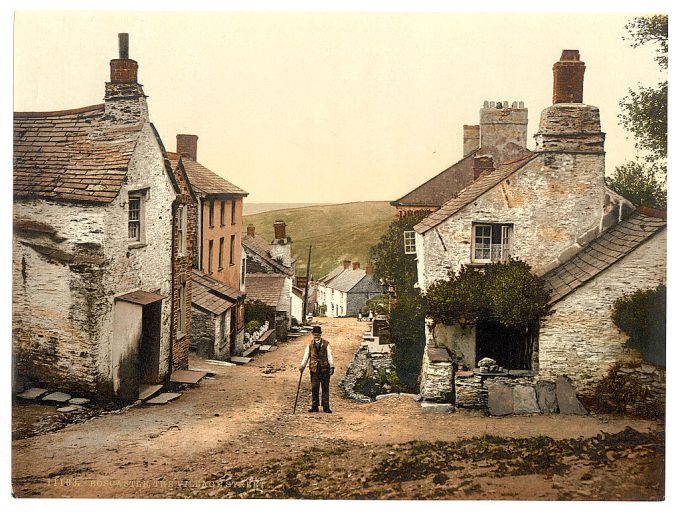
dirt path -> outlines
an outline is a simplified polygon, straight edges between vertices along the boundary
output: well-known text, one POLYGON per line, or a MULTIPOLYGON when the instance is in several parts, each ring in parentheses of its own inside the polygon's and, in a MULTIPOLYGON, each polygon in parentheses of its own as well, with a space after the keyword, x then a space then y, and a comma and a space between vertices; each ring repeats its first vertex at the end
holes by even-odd
MULTIPOLYGON (((306 413, 311 398, 308 374, 304 375, 297 415, 292 414, 300 358, 310 334, 282 345, 276 352, 258 355, 250 365, 238 367, 214 367, 217 377, 203 381, 200 387, 185 390, 179 400, 164 406, 144 406, 74 424, 56 432, 13 442, 13 479, 15 496, 55 497, 288 496, 301 496, 287 492, 285 479, 294 479, 296 490, 306 489, 304 496, 516 498, 652 498, 659 497, 659 449, 645 439, 632 451, 611 449, 605 466, 598 466, 578 454, 571 459, 568 473, 548 475, 510 475, 489 470, 488 462, 440 467, 439 484, 432 482, 433 475, 389 483, 372 471, 394 456, 413 455, 410 441, 451 442, 487 435, 512 438, 548 437, 555 439, 594 437, 600 432, 619 433, 629 426, 641 433, 656 432, 660 427, 652 422, 614 417, 591 416, 574 418, 556 415, 492 418, 478 413, 460 412, 444 415, 422 413, 420 405, 408 397, 395 397, 368 404, 357 404, 341 397, 338 382, 352 359, 366 325, 351 319, 323 319, 324 336, 333 344, 337 371, 331 382, 331 415, 306 413), (332 486, 340 471, 354 475, 365 494, 352 493, 354 481, 345 477, 332 486), (319 476, 313 487, 300 471, 311 466, 319 476), (261 483, 280 474, 278 489, 261 483), (205 483, 208 479, 223 479, 218 489, 205 483), (639 476, 631 484, 630 473, 639 476)), ((208 368, 204 361, 192 359, 191 367, 208 368)), ((427 446, 418 449, 435 452, 441 448, 427 446)))

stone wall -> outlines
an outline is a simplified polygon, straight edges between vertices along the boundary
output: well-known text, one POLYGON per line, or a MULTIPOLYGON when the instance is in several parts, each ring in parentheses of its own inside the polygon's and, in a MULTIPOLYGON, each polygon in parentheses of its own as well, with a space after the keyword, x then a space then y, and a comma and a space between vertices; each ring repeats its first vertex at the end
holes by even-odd
POLYGON ((452 362, 430 362, 427 348, 431 346, 427 345, 423 355, 423 364, 421 369, 420 384, 420 393, 424 401, 441 402, 450 401, 453 388, 453 367, 452 362))
POLYGON ((554 305, 555 313, 544 321, 539 334, 539 375, 544 378, 552 378, 561 374, 567 374, 574 377, 577 390, 581 393, 587 392, 607 371, 617 361, 638 354, 633 350, 624 347, 628 337, 614 325, 611 316, 614 301, 623 295, 641 288, 652 288, 666 281, 666 230, 663 230, 619 261, 554 305))
MULTIPOLYGON (((661 406, 666 404, 666 370, 661 367, 642 362, 629 362, 621 365, 616 372, 617 376, 632 380, 642 385, 649 395, 648 401, 656 402, 661 406)), ((645 411, 649 405, 639 402, 639 398, 626 404, 625 408, 627 413, 636 413, 640 411, 645 411)))
POLYGON ((370 402, 376 399, 356 392, 355 387, 359 379, 368 376, 377 376, 382 370, 389 371, 391 364, 391 357, 390 353, 371 353, 367 347, 361 346, 355 354, 353 359, 349 366, 345 375, 340 381, 339 385, 343 391, 345 396, 353 400, 360 402, 370 402))
POLYGON ((192 328, 190 336, 190 347, 195 351, 198 356, 206 358, 214 358, 214 344, 215 322, 213 314, 209 313, 194 307, 192 309, 192 328))

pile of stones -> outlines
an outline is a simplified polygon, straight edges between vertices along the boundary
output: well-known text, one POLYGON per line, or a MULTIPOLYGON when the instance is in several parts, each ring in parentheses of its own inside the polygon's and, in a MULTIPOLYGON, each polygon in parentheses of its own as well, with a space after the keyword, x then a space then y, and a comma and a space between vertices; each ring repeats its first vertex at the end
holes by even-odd
POLYGON ((89 399, 80 397, 73 397, 67 393, 59 392, 53 392, 49 393, 48 390, 40 388, 28 388, 15 396, 22 402, 39 402, 43 404, 54 405, 58 405, 57 412, 62 413, 73 413, 82 411, 90 401, 89 399))

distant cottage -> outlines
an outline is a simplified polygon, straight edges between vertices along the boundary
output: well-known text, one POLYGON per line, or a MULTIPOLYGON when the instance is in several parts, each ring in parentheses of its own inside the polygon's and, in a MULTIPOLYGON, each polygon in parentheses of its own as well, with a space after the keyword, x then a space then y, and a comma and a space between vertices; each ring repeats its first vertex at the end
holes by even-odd
MULTIPOLYGON (((577 50, 565 50, 554 68, 553 104, 542 111, 534 151, 523 149, 521 123, 504 127, 505 134, 486 146, 482 124, 480 150, 469 155, 476 178, 415 227, 415 245, 418 267, 418 286, 424 293, 432 284, 467 265, 482 267, 490 262, 506 261, 511 257, 526 261, 547 280, 555 313, 535 329, 520 334, 491 321, 468 329, 439 325, 426 328, 427 343, 421 377, 421 392, 425 398, 442 400, 454 394, 458 406, 473 404, 486 393, 479 374, 472 372, 481 357, 492 357, 502 366, 529 380, 570 376, 579 392, 587 394, 612 365, 631 352, 624 346, 627 338, 611 321, 611 307, 617 298, 636 289, 654 287, 666 281, 666 213, 637 208, 604 185, 605 153, 598 108, 582 103, 584 66, 577 50), (511 154, 497 149, 506 140, 500 149, 512 147, 511 154), (469 370, 456 373, 458 366, 469 370)), ((499 102, 485 102, 481 112, 482 118, 493 108, 497 119, 526 119, 526 112, 499 102)))
POLYGON ((327 316, 332 317, 355 316, 359 314, 366 305, 367 301, 373 297, 386 293, 386 288, 380 283, 374 280, 372 264, 367 265, 365 269, 361 269, 360 262, 352 262, 346 259, 342 264, 316 282, 317 310, 324 311, 327 316))
POLYGON ((52 112, 16 112, 14 116, 13 344, 15 383, 26 381, 52 388, 111 399, 136 400, 141 384, 163 383, 174 369, 187 369, 191 316, 191 264, 193 252, 193 229, 188 221, 196 216, 196 200, 182 167, 173 167, 148 114, 146 95, 137 80, 138 63, 128 57, 128 34, 120 34, 120 57, 110 61, 110 82, 106 82, 104 104, 72 110, 52 112))

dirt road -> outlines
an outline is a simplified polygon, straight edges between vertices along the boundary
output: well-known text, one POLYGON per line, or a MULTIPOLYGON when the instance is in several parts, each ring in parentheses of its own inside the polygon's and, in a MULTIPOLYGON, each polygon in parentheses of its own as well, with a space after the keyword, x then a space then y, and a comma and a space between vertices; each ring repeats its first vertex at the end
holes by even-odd
MULTIPOLYGON (((411 397, 395 397, 368 404, 357 404, 341 397, 338 382, 352 359, 366 325, 353 319, 323 319, 324 336, 333 343, 337 369, 331 383, 331 406, 334 414, 307 413, 310 395, 308 374, 304 376, 297 414, 292 414, 299 362, 310 334, 282 345, 275 352, 259 355, 249 365, 236 367, 212 367, 218 374, 165 406, 139 406, 122 413, 99 417, 46 434, 13 442, 13 472, 14 494, 19 497, 343 497, 390 498, 404 497, 514 499, 657 499, 663 495, 662 473, 663 457, 661 426, 653 422, 615 417, 542 415, 494 418, 477 413, 459 412, 448 415, 425 413, 411 397), (617 438, 597 437, 600 432, 618 433, 633 427, 617 438)), ((208 368, 204 361, 192 359, 191 367, 208 368)))

